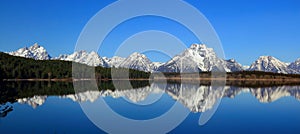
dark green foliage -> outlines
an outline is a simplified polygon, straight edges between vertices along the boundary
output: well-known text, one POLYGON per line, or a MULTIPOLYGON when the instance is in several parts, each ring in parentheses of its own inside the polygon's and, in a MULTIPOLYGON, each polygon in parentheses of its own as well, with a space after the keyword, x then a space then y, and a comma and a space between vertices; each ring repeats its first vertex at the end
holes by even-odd
POLYGON ((300 78, 300 75, 298 74, 287 74, 277 73, 269 72, 253 71, 240 71, 242 72, 237 72, 227 73, 227 78, 238 78, 242 79, 246 78, 251 79, 296 79, 300 78))
POLYGON ((73 75, 71 70, 72 64, 71 62, 57 61, 53 60, 49 61, 39 61, 31 59, 24 58, 12 56, 9 55, 4 53, 0 53, 0 62, 1 68, 0 66, 1 77, 4 79, 29 79, 34 78, 34 79, 65 78, 69 78, 73 75))
MULTIPOLYGON (((270 87, 277 86, 290 85, 288 86, 300 85, 300 75, 298 74, 282 74, 269 72, 249 71, 243 71, 239 72, 234 72, 226 73, 214 73, 214 75, 213 76, 211 72, 189 73, 182 73, 184 74, 176 73, 164 73, 164 77, 168 78, 168 82, 179 83, 181 82, 181 78, 195 78, 189 81, 188 80, 182 81, 184 82, 195 83, 199 83, 199 80, 201 85, 211 85, 212 78, 226 78, 226 85, 230 86, 247 87, 270 87), (199 79, 204 78, 201 80, 199 79)), ((153 73, 155 74, 152 75, 152 80, 154 77, 158 79, 162 76, 158 74, 153 73)))
POLYGON ((5 74, 1 68, 0 71, 0 81, 4 80, 2 79, 6 77, 4 76, 5 74))
MULTIPOLYGON (((0 75, 1 73, 0 79, 66 79, 74 77, 75 78, 88 78, 107 79, 111 79, 111 68, 96 67, 92 67, 85 65, 77 63, 72 67, 72 62, 56 60, 37 60, 13 56, 0 52, 0 75), (72 71, 72 69, 76 71, 72 71)), ((136 70, 119 68, 121 69, 114 69, 114 72, 121 72, 128 71, 129 78, 149 78, 150 73, 148 73, 136 70)), ((120 76, 120 78, 127 78, 124 76, 120 76)))

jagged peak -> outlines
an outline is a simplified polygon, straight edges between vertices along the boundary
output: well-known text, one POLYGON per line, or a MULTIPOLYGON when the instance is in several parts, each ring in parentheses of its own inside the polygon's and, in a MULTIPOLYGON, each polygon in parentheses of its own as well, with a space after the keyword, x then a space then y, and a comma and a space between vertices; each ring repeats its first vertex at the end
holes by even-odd
POLYGON ((87 56, 100 57, 100 56, 97 52, 93 51, 89 52, 85 50, 79 50, 81 51, 76 51, 71 55, 76 54, 74 55, 87 56))
POLYGON ((76 51, 73 53, 89 53, 85 50, 78 50, 80 51, 76 51))
POLYGON ((276 62, 278 63, 287 64, 283 62, 276 58, 272 56, 261 56, 252 64, 262 63, 263 62, 272 63, 276 62))
POLYGON ((141 53, 135 52, 131 54, 132 56, 139 55, 143 55, 141 53))
POLYGON ((261 56, 254 62, 257 63, 263 62, 270 63, 278 63, 286 65, 288 64, 284 62, 275 57, 271 56, 261 56))
POLYGON ((192 49, 200 49, 198 48, 202 49, 206 49, 208 47, 204 44, 200 44, 194 43, 189 47, 192 49))
POLYGON ((263 71, 267 72, 282 73, 286 74, 289 73, 293 72, 290 68, 289 70, 287 63, 285 63, 276 58, 272 56, 260 56, 250 67, 248 70, 253 71, 263 71))
POLYGON ((51 57, 48 53, 45 48, 41 46, 36 43, 35 44, 29 47, 29 48, 27 47, 21 48, 16 51, 10 52, 9 53, 10 55, 23 57, 27 58, 31 58, 37 60, 47 60, 51 59, 51 57))
POLYGON ((28 48, 31 50, 35 50, 41 48, 42 49, 46 49, 37 43, 34 43, 33 45, 28 48))
POLYGON ((216 55, 213 48, 210 48, 208 47, 204 44, 197 44, 195 43, 191 45, 190 48, 186 49, 188 50, 183 53, 195 53, 195 52, 199 54, 203 57, 208 56, 216 56, 216 55))
POLYGON ((137 52, 132 53, 129 57, 138 57, 147 58, 145 55, 137 52))
POLYGON ((37 42, 33 44, 33 47, 40 47, 40 46, 37 42))
POLYGON ((90 54, 94 55, 98 55, 98 53, 94 51, 91 51, 90 54))
POLYGON ((214 49, 209 47, 205 44, 199 44, 195 43, 191 45, 189 49, 199 51, 205 51, 214 52, 214 49))
POLYGON ((280 61, 278 59, 272 56, 261 56, 257 59, 260 60, 270 60, 268 61, 272 60, 276 60, 280 61))

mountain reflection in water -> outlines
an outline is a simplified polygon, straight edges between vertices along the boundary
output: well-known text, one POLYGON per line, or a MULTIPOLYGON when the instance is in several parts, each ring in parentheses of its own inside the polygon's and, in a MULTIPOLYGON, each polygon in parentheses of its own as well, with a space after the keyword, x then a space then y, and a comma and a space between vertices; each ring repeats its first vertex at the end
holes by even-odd
MULTIPOLYGON (((250 93, 262 103, 268 103, 273 102, 283 97, 291 96, 299 100, 300 98, 300 86, 287 86, 265 87, 248 87, 226 86, 215 88, 209 85, 184 84, 174 83, 162 84, 164 83, 153 83, 143 82, 131 82, 134 88, 135 89, 114 89, 112 83, 98 83, 99 89, 98 91, 91 90, 87 87, 81 91, 75 93, 73 87, 73 83, 53 82, 15 82, 1 83, 0 101, 1 105, 0 110, 1 117, 5 117, 9 112, 13 111, 11 104, 14 103, 27 104, 35 108, 44 104, 47 100, 47 96, 59 96, 59 98, 67 98, 77 102, 94 102, 101 97, 107 97, 118 98, 123 97, 134 103, 137 103, 143 101, 151 94, 166 94, 172 97, 175 101, 179 101, 183 105, 191 111, 195 113, 202 112, 212 109, 215 104, 218 100, 226 97, 229 98, 233 98, 242 93, 250 93)), ((87 83, 79 83, 83 85, 90 85, 87 83)))

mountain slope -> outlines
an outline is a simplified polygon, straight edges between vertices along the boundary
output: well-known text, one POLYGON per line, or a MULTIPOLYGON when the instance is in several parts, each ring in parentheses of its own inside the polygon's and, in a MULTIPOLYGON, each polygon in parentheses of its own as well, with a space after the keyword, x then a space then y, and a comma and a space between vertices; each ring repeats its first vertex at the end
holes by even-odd
POLYGON ((30 58, 37 60, 50 60, 51 58, 51 57, 48 53, 45 48, 41 46, 36 43, 34 45, 29 47, 30 48, 24 47, 26 48, 20 48, 19 50, 12 52, 7 53, 13 56, 17 56, 21 57, 30 58))
POLYGON ((267 72, 282 73, 286 74, 291 73, 291 71, 288 67, 286 63, 282 62, 279 60, 271 56, 262 56, 252 64, 248 70, 251 71, 262 71, 267 72))
POLYGON ((289 65, 288 67, 291 71, 292 69, 292 73, 297 74, 299 74, 300 72, 300 58, 298 59, 294 62, 289 65))
POLYGON ((132 54, 125 59, 119 66, 119 67, 126 68, 134 69, 147 72, 151 72, 153 67, 152 68, 153 64, 152 66, 153 63, 144 55, 136 52, 132 54))
POLYGON ((243 71, 244 69, 244 67, 239 63, 235 60, 233 59, 229 59, 231 60, 226 60, 226 67, 232 72, 243 71))

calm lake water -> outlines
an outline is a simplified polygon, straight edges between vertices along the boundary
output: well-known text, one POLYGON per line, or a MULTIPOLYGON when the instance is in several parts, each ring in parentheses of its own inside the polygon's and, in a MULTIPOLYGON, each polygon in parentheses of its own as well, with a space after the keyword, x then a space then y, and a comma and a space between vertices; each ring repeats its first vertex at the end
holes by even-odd
MULTIPOLYGON (((167 84, 155 83, 150 84, 137 82, 133 84, 134 89, 113 89, 112 83, 103 83, 99 86, 100 90, 96 91, 92 91, 85 89, 75 93, 73 87, 73 83, 51 82, 8 82, 0 84, 0 133, 87 133, 105 133, 105 131, 98 128, 86 115, 92 109, 82 110, 82 106, 86 108, 105 102, 109 108, 119 115, 134 120, 149 120, 160 116, 164 114, 175 105, 178 104, 183 110, 188 112, 187 117, 169 133, 273 133, 300 133, 300 86, 252 87, 243 87, 227 86, 214 89, 207 85, 201 85, 170 83, 167 84), (202 113, 217 108, 211 119, 203 126, 199 126, 199 119, 202 113)), ((99 105, 98 110, 102 117, 106 115, 105 108, 99 105)), ((119 123, 118 121, 113 118, 108 123, 113 127, 119 123)), ((137 132, 145 129, 137 126, 136 128, 137 132)), ((161 127, 165 126, 162 123, 161 127)))

